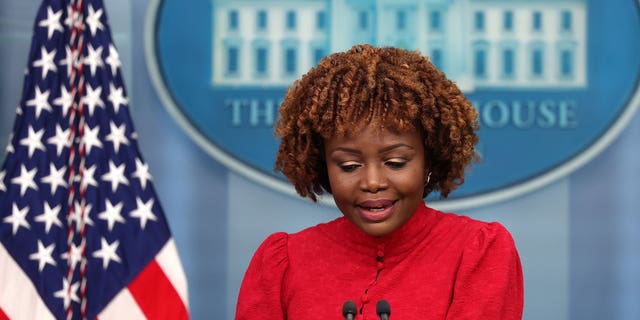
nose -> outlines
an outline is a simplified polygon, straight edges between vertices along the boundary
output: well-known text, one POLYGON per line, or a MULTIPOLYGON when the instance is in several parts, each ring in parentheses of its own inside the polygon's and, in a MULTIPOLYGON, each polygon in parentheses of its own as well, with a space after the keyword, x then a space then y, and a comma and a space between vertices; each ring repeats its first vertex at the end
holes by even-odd
POLYGON ((382 168, 375 166, 367 166, 364 171, 362 169, 363 175, 361 182, 361 189, 366 192, 375 193, 384 190, 388 187, 388 182, 382 168))

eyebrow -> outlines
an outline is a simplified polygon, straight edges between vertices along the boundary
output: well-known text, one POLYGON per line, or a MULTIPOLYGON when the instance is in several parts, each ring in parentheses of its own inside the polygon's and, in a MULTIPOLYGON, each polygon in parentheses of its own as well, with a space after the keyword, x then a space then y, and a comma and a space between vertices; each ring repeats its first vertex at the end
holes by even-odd
MULTIPOLYGON (((379 153, 385 153, 400 147, 404 147, 414 150, 412 149, 416 149, 410 145, 403 143, 398 143, 382 148, 379 153)), ((361 150, 344 147, 337 147, 331 151, 332 153, 338 151, 357 154, 362 154, 361 150)))

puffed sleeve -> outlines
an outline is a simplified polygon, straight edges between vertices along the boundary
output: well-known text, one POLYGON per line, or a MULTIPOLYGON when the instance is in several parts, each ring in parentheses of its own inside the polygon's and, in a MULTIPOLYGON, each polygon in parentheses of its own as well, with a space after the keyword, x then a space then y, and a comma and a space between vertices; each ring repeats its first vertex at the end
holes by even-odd
POLYGON ((235 320, 286 319, 285 307, 282 303, 281 296, 282 282, 288 266, 288 256, 287 247, 288 235, 282 232, 273 234, 266 239, 260 246, 255 253, 244 276, 239 293, 238 302, 236 308, 235 320))
POLYGON ((451 305, 447 314, 446 320, 465 319, 483 319, 518 320, 522 319, 523 299, 523 277, 521 263, 513 239, 507 230, 500 223, 490 223, 480 229, 467 245, 462 254, 460 265, 457 273, 451 305))

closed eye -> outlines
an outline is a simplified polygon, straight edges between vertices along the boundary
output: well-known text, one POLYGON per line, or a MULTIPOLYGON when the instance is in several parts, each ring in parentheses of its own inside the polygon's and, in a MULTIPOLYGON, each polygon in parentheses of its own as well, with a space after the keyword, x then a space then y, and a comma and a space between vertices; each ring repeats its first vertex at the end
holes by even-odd
POLYGON ((359 164, 348 164, 344 165, 341 165, 339 166, 342 171, 347 172, 352 172, 360 166, 359 164))
POLYGON ((407 163, 406 161, 387 161, 386 160, 385 165, 393 169, 399 169, 405 167, 407 163))

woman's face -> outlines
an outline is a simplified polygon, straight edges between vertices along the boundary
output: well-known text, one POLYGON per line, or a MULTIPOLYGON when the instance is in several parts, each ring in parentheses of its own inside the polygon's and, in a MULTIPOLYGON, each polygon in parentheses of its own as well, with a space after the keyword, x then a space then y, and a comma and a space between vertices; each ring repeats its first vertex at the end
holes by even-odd
POLYGON ((325 141, 325 152, 329 181, 335 202, 344 215, 348 219, 366 233, 373 236, 380 236, 388 234, 402 226, 414 213, 421 202, 425 184, 428 174, 425 164, 425 153, 421 135, 417 129, 398 134, 386 131, 380 131, 376 126, 368 126, 361 131, 345 137, 334 137, 325 141))

